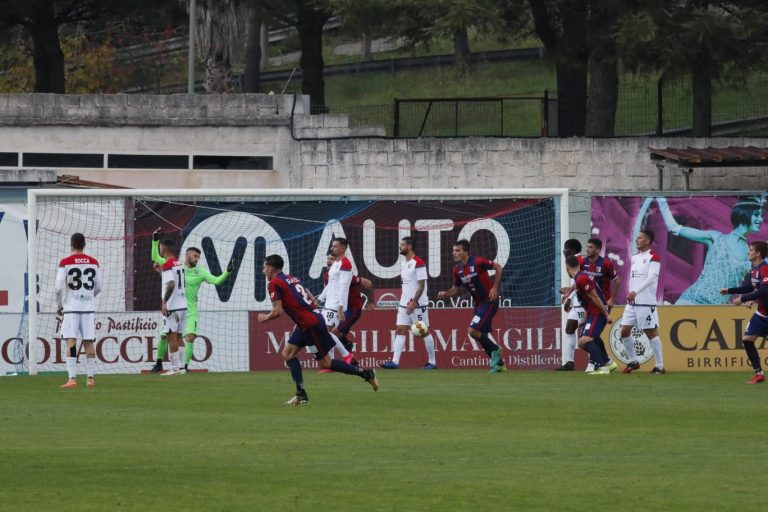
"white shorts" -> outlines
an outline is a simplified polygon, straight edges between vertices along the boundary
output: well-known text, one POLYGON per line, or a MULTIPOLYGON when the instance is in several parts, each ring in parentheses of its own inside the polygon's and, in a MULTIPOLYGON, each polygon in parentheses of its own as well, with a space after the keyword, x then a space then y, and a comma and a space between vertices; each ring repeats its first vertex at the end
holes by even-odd
POLYGON ((95 340, 95 313, 64 313, 61 328, 61 335, 63 339, 67 339, 72 338, 82 340, 95 340))
POLYGON ((168 316, 164 318, 164 324, 163 333, 183 333, 186 328, 186 324, 187 310, 180 310, 176 311, 170 312, 168 316))
POLYGON ((627 325, 636 326, 642 330, 658 328, 659 324, 658 317, 658 310, 657 306, 641 306, 629 304, 625 307, 621 321, 622 326, 627 325))
POLYGON ((425 306, 416 307, 410 315, 407 313, 407 309, 402 306, 398 306, 396 325, 401 326, 411 326, 419 320, 429 327, 428 308, 425 306))
POLYGON ((326 325, 329 329, 338 326, 339 323, 338 312, 337 310, 323 308, 322 313, 325 320, 326 325))
POLYGON ((580 324, 584 322, 585 318, 585 311, 583 307, 580 306, 576 307, 572 307, 568 313, 567 320, 576 320, 580 324))

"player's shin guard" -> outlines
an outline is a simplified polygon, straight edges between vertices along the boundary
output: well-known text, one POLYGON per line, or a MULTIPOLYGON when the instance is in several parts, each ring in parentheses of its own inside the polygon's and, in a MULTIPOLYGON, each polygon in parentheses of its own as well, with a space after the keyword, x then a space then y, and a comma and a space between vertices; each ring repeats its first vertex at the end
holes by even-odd
POLYGON ((290 370, 291 376, 296 386, 297 391, 303 391, 303 377, 301 365, 298 358, 294 358, 287 360, 286 364, 290 370))
POLYGON ((622 341, 626 351, 628 360, 631 362, 637 362, 637 356, 634 343, 634 339, 630 334, 630 336, 622 338, 622 341))
POLYGON ((332 359, 330 368, 332 371, 352 375, 356 375, 362 378, 364 377, 364 370, 359 367, 353 366, 344 362, 344 361, 336 359, 332 359))
POLYGON ((743 340, 743 343, 745 351, 746 352, 751 365, 756 373, 761 373, 762 371, 761 363, 759 354, 754 341, 743 340))
POLYGON ((184 366, 187 367, 191 361, 194 351, 194 342, 192 341, 185 341, 185 355, 184 362, 185 362, 184 366))
POLYGON ((402 352, 404 351, 406 342, 406 335, 396 335, 393 345, 393 355, 392 360, 395 364, 399 364, 402 352))
POLYGON ((499 346, 491 340, 487 333, 482 333, 478 340, 481 345, 483 349, 490 358, 494 352, 499 349, 499 346))
MULTIPOLYGON (((655 359, 655 367, 662 369, 664 366, 663 360, 662 345, 659 337, 657 336, 650 340, 650 342, 655 359)), ((757 359, 759 366, 759 355, 757 359)))
POLYGON ((76 370, 77 358, 69 355, 66 359, 66 366, 68 374, 68 379, 76 379, 76 370))
POLYGON ((431 334, 429 334, 423 338, 428 356, 428 362, 433 365, 436 365, 435 346, 434 340, 431 334))
POLYGON ((180 356, 178 348, 176 351, 171 351, 170 358, 171 362, 171 366, 173 370, 178 370, 180 366, 180 356))
POLYGON ((578 337, 576 332, 568 334, 567 332, 565 335, 565 339, 561 351, 563 364, 569 362, 573 362, 575 359, 575 352, 578 342, 578 337))
POLYGON ((597 366, 604 366, 608 362, 597 344, 593 341, 588 341, 583 347, 584 350, 588 352, 590 356, 590 360, 594 361, 597 366))
MULTIPOLYGON (((345 358, 349 356, 349 352, 347 350, 336 335, 334 333, 330 332, 329 332, 335 343, 336 347, 335 347, 339 354, 342 358, 345 358)), ((333 357, 333 355, 330 356, 333 357)))
POLYGON ((94 377, 95 365, 96 362, 95 353, 92 357, 86 356, 85 362, 86 372, 88 378, 92 378, 94 377))

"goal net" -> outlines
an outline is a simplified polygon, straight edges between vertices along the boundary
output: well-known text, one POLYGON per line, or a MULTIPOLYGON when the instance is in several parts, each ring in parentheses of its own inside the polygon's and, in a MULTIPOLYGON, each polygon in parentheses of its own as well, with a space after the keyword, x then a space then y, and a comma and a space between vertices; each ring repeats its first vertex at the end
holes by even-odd
MULTIPOLYGON (((280 353, 294 325, 286 316, 266 324, 259 324, 257 314, 272 308, 262 267, 265 256, 278 253, 285 260, 285 272, 296 276, 316 295, 322 291, 327 252, 335 236, 349 240, 348 255, 357 274, 373 281, 375 310, 365 312, 350 333, 359 360, 368 367, 390 358, 400 286, 399 240, 408 235, 415 238, 415 253, 427 262, 430 323, 438 350, 438 367, 482 367, 488 364, 484 352, 465 333, 474 307, 469 295, 437 301, 437 292, 452 286, 452 246, 459 238, 471 241, 471 252, 502 264, 501 305, 491 336, 504 347, 510 368, 546 368, 559 364, 560 336, 559 287, 563 281, 560 248, 567 232, 567 192, 561 189, 488 191, 322 191, 318 190, 220 191, 114 190, 31 190, 29 198, 30 233, 28 274, 36 277, 36 286, 30 287, 28 311, 21 325, 16 353, 26 353, 18 368, 32 373, 64 370, 67 342, 61 339, 54 290, 58 262, 70 253, 70 236, 77 231, 86 235, 85 252, 98 260, 103 272, 103 289, 96 302, 97 373, 136 373, 148 370, 154 361, 164 318, 160 314, 161 280, 150 259, 152 232, 161 226, 164 238, 174 239, 181 262, 190 246, 201 250, 198 266, 218 276, 233 258, 236 267, 228 279, 218 285, 202 283, 198 295, 199 315, 191 369, 207 371, 246 371, 284 368, 280 353)), ((422 342, 409 338, 401 366, 418 367, 427 360, 422 342)), ((303 364, 311 369, 316 363, 305 355, 303 364)))

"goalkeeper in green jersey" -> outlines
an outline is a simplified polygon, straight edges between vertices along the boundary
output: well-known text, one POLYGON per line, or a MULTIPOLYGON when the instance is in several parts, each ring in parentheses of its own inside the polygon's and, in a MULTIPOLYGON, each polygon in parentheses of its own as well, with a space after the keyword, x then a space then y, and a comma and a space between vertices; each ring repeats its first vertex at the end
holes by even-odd
POLYGON ((197 307, 198 293, 201 283, 206 282, 215 285, 221 284, 230 276, 235 264, 234 260, 230 260, 226 270, 218 276, 213 276, 206 268, 197 265, 202 251, 195 247, 190 247, 186 250, 184 271, 185 285, 185 293, 187 304, 187 317, 185 334, 185 358, 184 371, 188 371, 194 348, 194 341, 197 337, 198 321, 198 311, 197 307))

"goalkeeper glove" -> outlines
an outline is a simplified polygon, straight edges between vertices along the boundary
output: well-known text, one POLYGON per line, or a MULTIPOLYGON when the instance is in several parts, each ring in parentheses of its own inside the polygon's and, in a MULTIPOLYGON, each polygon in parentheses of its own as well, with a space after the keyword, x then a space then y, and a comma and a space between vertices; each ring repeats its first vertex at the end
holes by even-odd
POLYGON ((235 268, 235 260, 234 258, 230 260, 227 266, 227 272, 232 273, 235 268))
POLYGON ((152 239, 153 237, 153 241, 159 241, 160 239, 161 232, 162 228, 160 227, 159 227, 153 232, 152 239))

